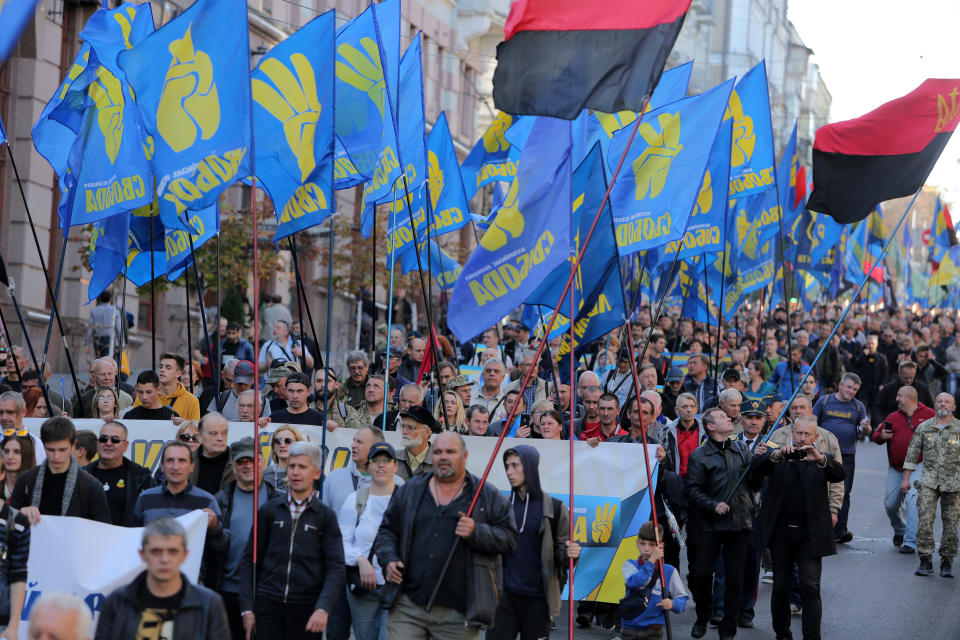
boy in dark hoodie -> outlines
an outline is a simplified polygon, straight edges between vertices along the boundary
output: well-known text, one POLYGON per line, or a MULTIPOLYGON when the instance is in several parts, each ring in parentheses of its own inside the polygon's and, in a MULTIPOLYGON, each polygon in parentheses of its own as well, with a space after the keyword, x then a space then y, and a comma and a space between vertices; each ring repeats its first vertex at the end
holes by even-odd
POLYGON ((538 640, 550 636, 551 620, 559 613, 561 588, 566 579, 569 558, 577 559, 580 555, 580 545, 569 540, 569 510, 563 503, 542 490, 539 475, 539 452, 530 445, 519 445, 506 451, 503 456, 506 473, 512 489, 510 499, 519 536, 517 547, 509 554, 504 556, 503 570, 504 580, 504 596, 499 602, 493 626, 486 633, 486 640, 515 640, 519 636, 523 640, 538 640))
POLYGON ((665 623, 665 610, 672 610, 681 614, 684 610, 689 598, 679 575, 673 566, 663 563, 664 577, 668 583, 667 598, 663 596, 657 562, 663 558, 663 543, 656 541, 663 536, 662 526, 658 525, 656 533, 652 521, 647 521, 639 530, 637 538, 638 559, 624 561, 623 572, 627 593, 644 588, 652 582, 647 609, 639 616, 621 621, 621 639, 626 640, 659 640, 662 636, 662 628, 665 623))

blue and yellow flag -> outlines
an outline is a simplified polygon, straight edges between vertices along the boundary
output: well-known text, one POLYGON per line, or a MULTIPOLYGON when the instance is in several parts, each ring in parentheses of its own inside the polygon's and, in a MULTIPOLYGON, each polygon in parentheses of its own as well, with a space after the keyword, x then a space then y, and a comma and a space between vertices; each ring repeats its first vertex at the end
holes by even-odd
MULTIPOLYGON (((678 101, 645 114, 610 194, 619 253, 624 255, 666 244, 683 236, 701 186, 714 140, 734 83, 729 80, 703 94, 678 101)), ((615 170, 630 137, 630 130, 624 129, 614 135, 607 160, 610 171, 615 170)))
POLYGON ((794 231, 793 235, 797 248, 797 254, 796 259, 798 268, 804 270, 817 270, 829 273, 833 261, 824 261, 828 254, 840 243, 843 226, 835 221, 831 216, 804 209, 801 214, 794 223, 794 231))
POLYGON ((159 218, 158 208, 155 201, 152 205, 138 208, 130 213, 129 230, 129 240, 127 254, 126 278, 139 287, 148 284, 152 279, 165 276, 167 272, 166 263, 165 230, 159 218), (151 256, 153 269, 151 276, 151 256))
MULTIPOLYGON (((882 250, 885 236, 882 219, 882 208, 878 205, 876 209, 865 219, 850 231, 847 241, 844 259, 844 279, 848 282, 858 285, 866 274, 870 271, 882 250)), ((882 264, 878 264, 876 268, 872 270, 871 278, 882 284, 884 280, 884 270, 882 264)))
MULTIPOLYGON (((344 189, 373 179, 374 173, 384 160, 391 167, 390 172, 399 171, 399 162, 396 158, 396 136, 393 112, 395 105, 390 96, 395 96, 398 80, 400 15, 399 0, 387 0, 380 5, 372 4, 359 15, 339 28, 336 35, 335 85, 335 130, 339 144, 335 174, 335 189, 344 189), (384 158, 387 148, 391 155, 384 158)), ((382 181, 389 186, 393 183, 384 175, 382 181)))
MULTIPOLYGON (((429 234, 434 238, 460 229, 470 221, 468 205, 463 188, 456 154, 445 115, 442 111, 431 131, 428 140, 427 183, 411 194, 411 204, 417 237, 422 243, 424 236, 428 233, 427 212, 430 212, 429 234)), ((410 219, 403 197, 391 203, 389 219, 395 222, 388 231, 386 258, 386 264, 390 265, 391 255, 395 250, 398 256, 402 256, 413 247, 414 234, 411 230, 410 219)), ((397 187, 396 191, 399 196, 403 192, 397 187)))
POLYGON ((572 173, 570 121, 539 116, 535 121, 522 156, 517 177, 513 182, 504 204, 470 257, 454 288, 449 309, 448 326, 461 342, 474 337, 522 303, 546 276, 567 260, 570 240, 571 182, 572 173))
POLYGON ((331 10, 313 19, 265 55, 251 74, 257 175, 273 201, 277 219, 277 228, 274 235, 275 243, 297 232, 319 224, 333 213, 336 204, 333 194, 334 124, 334 77, 330 62, 334 56, 335 12, 331 10))
MULTIPOLYGON (((461 265, 441 247, 438 244, 436 237, 430 237, 429 242, 429 255, 428 251, 428 243, 426 239, 420 243, 420 261, 424 270, 428 272, 433 276, 441 291, 447 291, 452 290, 462 270, 461 265)), ((405 274, 418 269, 416 252, 411 250, 401 255, 401 270, 405 274)))
POLYGON ((689 258, 705 253, 711 253, 723 250, 723 233, 727 210, 727 190, 729 170, 732 124, 729 120, 721 124, 718 130, 699 192, 683 238, 665 245, 663 249, 664 259, 672 259, 674 254, 681 245, 680 258, 689 258))
POLYGON ((1 145, 7 142, 7 134, 1 118, 0 119, 0 145, 1 145))
MULTIPOLYGON (((192 263, 190 240, 185 230, 169 228, 165 230, 164 239, 167 278, 172 281, 177 279, 184 269, 192 263)), ((196 232, 191 234, 193 242, 193 250, 197 249, 219 233, 219 206, 215 204, 199 210, 189 210, 189 223, 196 232)))
MULTIPOLYGON (((684 64, 670 69, 663 72, 649 100, 645 113, 677 101, 686 97, 694 62, 692 60, 684 64)), ((609 138, 612 138, 614 133, 635 122, 638 113, 634 111, 622 111, 615 113, 608 113, 593 111, 593 115, 609 138)))
POLYGON ((95 223, 92 230, 90 240, 89 264, 92 271, 88 285, 88 300, 92 301, 111 285, 124 268, 127 259, 130 215, 126 213, 121 213, 102 220, 95 223))
POLYGON ((957 238, 949 210, 938 195, 935 207, 932 226, 930 234, 932 241, 930 252, 930 260, 933 264, 935 271, 951 247, 957 245, 957 238))
POLYGON ((4 64, 18 41, 23 30, 33 19, 38 0, 0 0, 0 65, 4 64))
POLYGON ((735 198, 750 196, 775 187, 774 148, 765 61, 761 61, 739 81, 731 94, 725 118, 733 120, 733 138, 731 150, 730 197, 735 198))
POLYGON ((514 126, 523 127, 536 118, 515 116, 499 111, 493 120, 461 165, 461 172, 467 198, 472 199, 480 187, 495 181, 512 182, 517 174, 517 161, 521 153, 520 149, 514 148, 507 137, 507 131, 514 126))
POLYGON ((204 208, 216 203, 219 194, 231 184, 250 174, 251 106, 247 12, 244 3, 197 0, 193 5, 133 48, 119 53, 118 64, 124 71, 136 97, 142 120, 154 143, 152 160, 161 219, 167 227, 187 229, 187 210, 204 208))

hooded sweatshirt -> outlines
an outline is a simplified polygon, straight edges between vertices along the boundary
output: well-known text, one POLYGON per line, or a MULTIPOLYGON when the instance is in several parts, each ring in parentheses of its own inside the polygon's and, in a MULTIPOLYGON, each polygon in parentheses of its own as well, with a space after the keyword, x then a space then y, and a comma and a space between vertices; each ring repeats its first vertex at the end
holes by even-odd
MULTIPOLYGON (((192 420, 199 421, 201 417, 199 403, 199 399, 185 388, 183 384, 178 382, 175 391, 169 395, 158 394, 162 406, 168 406, 175 411, 177 415, 185 420, 192 420)), ((132 405, 136 407, 142 405, 138 396, 132 405)))
POLYGON ((543 570, 541 556, 541 521, 543 513, 543 495, 539 475, 539 453, 534 447, 527 445, 519 445, 506 451, 503 457, 505 463, 508 455, 517 455, 520 459, 525 473, 526 496, 522 499, 514 489, 509 498, 513 509, 516 527, 520 534, 516 548, 504 558, 504 588, 506 592, 525 597, 542 598, 546 597, 543 581, 543 570))

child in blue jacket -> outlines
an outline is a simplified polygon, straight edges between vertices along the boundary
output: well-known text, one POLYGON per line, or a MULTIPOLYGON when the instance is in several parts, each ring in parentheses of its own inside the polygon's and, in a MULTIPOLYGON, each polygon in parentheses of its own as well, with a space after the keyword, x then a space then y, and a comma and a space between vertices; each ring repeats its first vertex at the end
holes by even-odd
POLYGON ((659 640, 662 636, 662 627, 665 623, 665 610, 672 610, 678 613, 683 613, 689 597, 680 577, 673 566, 663 563, 664 575, 668 585, 667 594, 664 598, 656 562, 663 558, 663 542, 657 543, 658 538, 662 540, 663 532, 662 526, 656 527, 659 531, 655 532, 653 522, 647 521, 639 530, 637 540, 639 555, 638 560, 627 560, 622 567, 627 593, 645 588, 650 582, 654 575, 658 576, 652 585, 647 609, 639 616, 621 621, 621 639, 626 640, 659 640))

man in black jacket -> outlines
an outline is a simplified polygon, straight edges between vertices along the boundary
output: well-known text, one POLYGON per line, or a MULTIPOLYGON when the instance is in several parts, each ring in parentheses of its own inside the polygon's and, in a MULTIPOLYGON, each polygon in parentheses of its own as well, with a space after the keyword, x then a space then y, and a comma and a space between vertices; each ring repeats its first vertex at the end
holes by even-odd
POLYGON ((240 601, 244 628, 248 635, 256 628, 258 637, 281 640, 320 638, 327 625, 328 617, 345 586, 345 569, 342 539, 336 515, 315 496, 313 485, 322 472, 323 455, 318 445, 303 441, 290 445, 287 469, 288 493, 272 500, 259 509, 256 552, 258 563, 255 587, 253 579, 253 535, 248 541, 239 567, 240 601))
POLYGON ((128 431, 125 425, 116 421, 106 422, 101 428, 97 445, 98 459, 82 468, 101 483, 110 511, 112 525, 132 527, 137 526, 133 514, 137 498, 143 491, 156 485, 150 470, 123 456, 128 446, 128 431))
POLYGON ((448 431, 436 436, 432 445, 434 468, 431 472, 414 476, 396 491, 383 517, 374 548, 386 580, 381 600, 389 610, 387 625, 389 640, 424 640, 430 636, 458 640, 476 640, 479 627, 491 627, 502 587, 502 556, 516 549, 518 536, 511 510, 503 496, 489 483, 484 484, 471 517, 465 515, 480 481, 466 471, 467 452, 464 439, 457 433, 448 431), (431 610, 427 613, 426 606, 434 590, 438 592, 431 610), (445 561, 452 552, 448 568, 436 590, 445 561))
POLYGON ((689 535, 692 551, 690 561, 690 588, 696 604, 697 620, 691 632, 691 637, 698 638, 705 636, 707 624, 712 615, 712 590, 713 574, 722 550, 724 577, 724 615, 719 627, 720 639, 735 637, 738 622, 744 569, 748 548, 754 505, 749 478, 737 485, 741 475, 748 470, 752 454, 742 442, 731 440, 733 425, 726 413, 718 408, 705 410, 702 416, 703 425, 708 435, 707 441, 690 454, 685 488, 690 507, 689 535))
POLYGON ((927 406, 933 406, 933 398, 929 389, 921 380, 917 379, 917 364, 911 361, 905 360, 898 365, 898 374, 882 387, 876 397, 876 405, 879 410, 881 420, 898 409, 896 397, 900 388, 904 386, 913 386, 917 391, 919 401, 927 406))
POLYGON ((795 563, 799 573, 799 589, 802 600, 802 627, 804 640, 819 640, 821 616, 820 582, 822 557, 832 555, 836 552, 829 500, 829 483, 843 481, 846 474, 843 465, 831 456, 824 456, 813 445, 818 436, 816 418, 804 415, 794 421, 792 443, 755 458, 751 464, 751 473, 756 476, 771 476, 760 515, 758 537, 759 547, 771 549, 774 577, 771 610, 776 638, 791 638, 789 596, 795 563), (803 455, 799 459, 790 456, 795 453, 803 455))
POLYGON ((187 535, 183 527, 173 519, 163 518, 149 523, 144 529, 140 554, 147 567, 133 582, 114 591, 103 602, 95 636, 96 640, 113 640, 119 638, 204 638, 210 640, 229 640, 230 636, 223 604, 219 595, 203 586, 191 584, 179 570, 187 555, 187 535))
POLYGON ((20 510, 29 520, 32 525, 39 524, 41 515, 74 516, 111 524, 110 511, 101 486, 94 477, 80 468, 71 455, 76 437, 74 425, 69 418, 56 417, 46 420, 41 427, 41 438, 47 458, 43 463, 21 474, 18 478, 10 500, 11 506, 20 510))

